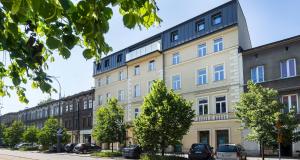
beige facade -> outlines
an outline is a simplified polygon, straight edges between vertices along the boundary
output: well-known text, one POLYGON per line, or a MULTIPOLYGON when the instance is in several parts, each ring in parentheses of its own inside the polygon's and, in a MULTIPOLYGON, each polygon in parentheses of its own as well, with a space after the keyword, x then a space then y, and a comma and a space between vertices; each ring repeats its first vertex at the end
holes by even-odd
MULTIPOLYGON (((120 97, 117 93, 121 90, 125 90, 125 99, 121 103, 126 111, 125 120, 130 123, 139 113, 143 101, 143 97, 148 94, 151 81, 158 79, 164 79, 169 89, 173 88, 173 76, 180 76, 179 88, 175 90, 185 98, 193 102, 193 106, 197 115, 194 122, 189 131, 184 137, 182 141, 182 147, 183 151, 187 151, 192 143, 196 143, 205 140, 214 148, 220 143, 232 143, 241 144, 241 139, 240 122, 234 118, 233 109, 234 104, 239 100, 239 96, 242 91, 242 83, 241 58, 238 52, 238 27, 233 27, 221 31, 176 47, 161 53, 159 51, 128 61, 125 66, 94 76, 96 89, 95 91, 96 103, 100 104, 100 96, 102 96, 102 103, 106 103, 107 93, 112 97, 120 97), (198 80, 199 76, 198 71, 202 69, 206 69, 206 83, 202 84, 198 84, 198 80), (207 111, 204 115, 200 113, 199 104, 201 99, 207 99, 207 111), (216 53, 214 50, 215 40, 222 38, 222 49, 216 53), (206 44, 206 55, 201 57, 198 54, 198 45, 206 44), (216 78, 216 66, 221 66, 223 73, 216 78), (127 74, 125 80, 119 80, 121 70, 127 74), (176 53, 178 59, 173 60, 176 53), (106 84, 107 78, 108 77, 110 82, 106 84), (218 97, 224 98, 219 102, 218 97), (101 80, 101 84, 98 84, 99 80, 101 80)), ((128 132, 128 141, 133 141, 132 127, 128 132)))

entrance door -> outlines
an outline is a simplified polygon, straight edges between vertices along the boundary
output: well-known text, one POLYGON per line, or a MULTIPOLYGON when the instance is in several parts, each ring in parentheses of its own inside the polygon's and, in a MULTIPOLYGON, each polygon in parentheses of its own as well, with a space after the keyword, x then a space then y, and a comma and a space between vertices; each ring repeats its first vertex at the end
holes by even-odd
POLYGON ((217 130, 216 133, 217 147, 221 144, 228 144, 229 142, 229 134, 228 130, 217 130))
POLYGON ((210 144, 209 138, 210 139, 209 131, 199 131, 199 143, 210 144))

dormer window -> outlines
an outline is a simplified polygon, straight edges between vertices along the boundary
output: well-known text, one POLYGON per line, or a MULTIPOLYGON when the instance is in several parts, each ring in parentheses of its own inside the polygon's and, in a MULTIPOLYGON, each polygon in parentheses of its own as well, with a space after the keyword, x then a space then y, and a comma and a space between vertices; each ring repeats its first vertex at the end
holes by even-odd
POLYGON ((105 61, 105 67, 109 67, 109 59, 108 59, 106 60, 105 61))
POLYGON ((178 30, 171 32, 171 42, 174 42, 178 40, 179 39, 178 30))
POLYGON ((222 23, 222 14, 220 13, 218 13, 212 16, 212 25, 217 25, 221 23, 222 23))
POLYGON ((205 23, 204 19, 197 21, 196 24, 196 32, 199 32, 204 30, 205 28, 205 23))
POLYGON ((118 54, 120 55, 117 55, 117 63, 120 63, 122 60, 122 54, 118 54))

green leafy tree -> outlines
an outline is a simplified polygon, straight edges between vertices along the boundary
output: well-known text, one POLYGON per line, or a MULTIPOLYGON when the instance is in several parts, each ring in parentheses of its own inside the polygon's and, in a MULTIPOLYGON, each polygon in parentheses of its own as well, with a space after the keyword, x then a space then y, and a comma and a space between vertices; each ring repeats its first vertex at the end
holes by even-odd
POLYGON ((0 144, 3 144, 4 140, 4 133, 6 126, 5 125, 0 123, 0 144))
POLYGON ((48 148, 53 145, 56 144, 57 144, 57 131, 61 128, 64 130, 62 138, 62 143, 66 143, 70 141, 70 135, 66 133, 66 129, 60 126, 58 120, 54 118, 49 118, 45 123, 43 128, 38 132, 38 141, 44 148, 48 148))
POLYGON ((4 139, 5 143, 9 145, 10 147, 14 147, 14 146, 22 141, 22 135, 24 131, 24 126, 22 122, 20 121, 14 121, 10 127, 6 128, 5 127, 4 134, 4 139))
POLYGON ((38 130, 39 131, 35 126, 31 126, 27 128, 26 128, 25 132, 23 134, 23 140, 26 142, 31 143, 31 144, 39 142, 38 141, 38 136, 37 138, 38 134, 38 130))
POLYGON ((259 85, 254 84, 251 80, 247 84, 248 91, 242 94, 240 100, 237 104, 235 108, 237 117, 242 121, 242 125, 244 129, 249 129, 250 131, 246 138, 250 141, 256 142, 261 145, 261 155, 264 160, 264 149, 266 145, 271 146, 277 143, 277 138, 279 134, 284 134, 285 140, 280 143, 287 143, 292 141, 296 141, 297 134, 294 132, 297 127, 297 121, 295 117, 295 110, 288 113, 282 113, 285 107, 279 100, 279 96, 277 91, 273 89, 265 88, 259 85), (280 131, 276 127, 279 122, 280 126, 280 131))
POLYGON ((95 139, 101 143, 105 143, 112 144, 112 153, 113 151, 113 143, 118 142, 122 143, 126 134, 125 124, 123 120, 124 116, 124 112, 123 109, 118 103, 117 99, 113 98, 108 100, 107 104, 103 106, 100 106, 98 110, 96 112, 96 124, 95 124, 93 129, 92 134, 95 139))
POLYGON ((148 150, 153 151, 159 148, 164 156, 165 148, 169 145, 174 145, 179 144, 184 135, 186 134, 192 124, 195 114, 192 108, 192 103, 186 100, 177 94, 172 90, 168 91, 167 87, 163 81, 159 80, 154 83, 149 94, 145 98, 142 107, 142 111, 139 117, 134 120, 134 130, 135 136, 139 144, 144 148, 148 150))
POLYGON ((109 31, 109 21, 113 15, 112 7, 117 7, 122 15, 124 25, 130 29, 136 26, 148 28, 154 24, 158 24, 161 20, 156 14, 158 9, 155 0, 79 0, 75 3, 70 0, 0 0, 0 51, 4 51, 8 52, 10 62, 7 66, 0 61, 0 96, 9 95, 9 89, 16 90, 20 101, 24 102, 28 102, 25 96, 25 88, 21 85, 27 83, 28 79, 32 81, 32 88, 39 88, 44 92, 49 93, 54 90, 50 85, 52 81, 47 75, 45 71, 48 67, 47 62, 54 62, 54 54, 58 54, 67 60, 71 55, 71 49, 77 46, 84 47, 83 56, 87 59, 96 58, 97 62, 102 55, 108 53, 113 49, 106 43, 104 35, 109 31), (13 85, 9 85, 1 78, 6 78, 10 79, 13 85))

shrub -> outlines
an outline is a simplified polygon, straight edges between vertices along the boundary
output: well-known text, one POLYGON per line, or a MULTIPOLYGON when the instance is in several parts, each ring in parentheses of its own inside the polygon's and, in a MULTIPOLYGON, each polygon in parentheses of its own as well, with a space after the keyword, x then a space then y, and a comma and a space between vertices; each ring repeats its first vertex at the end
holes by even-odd
POLYGON ((187 160, 187 158, 175 156, 167 156, 155 155, 151 155, 145 154, 147 155, 142 155, 141 158, 141 160, 187 160))
POLYGON ((102 151, 100 152, 95 152, 91 154, 92 156, 99 157, 118 157, 122 156, 122 153, 118 151, 113 152, 109 151, 102 151))
POLYGON ((25 151, 37 151, 38 149, 38 147, 36 146, 34 147, 22 147, 18 150, 25 151))

